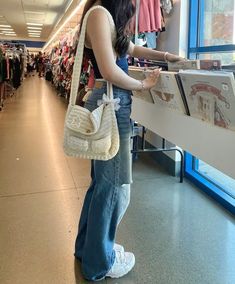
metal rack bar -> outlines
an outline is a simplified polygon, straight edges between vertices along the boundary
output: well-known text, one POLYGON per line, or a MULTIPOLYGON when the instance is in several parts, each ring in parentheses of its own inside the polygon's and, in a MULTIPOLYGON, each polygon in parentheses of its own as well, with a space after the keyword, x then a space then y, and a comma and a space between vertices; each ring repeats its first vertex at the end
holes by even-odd
POLYGON ((142 153, 161 152, 168 152, 175 151, 179 153, 181 158, 180 163, 180 183, 183 183, 184 175, 184 154, 182 150, 178 148, 174 147, 171 147, 167 148, 166 145, 166 141, 163 137, 162 140, 162 148, 156 148, 146 149, 145 146, 145 139, 146 129, 144 126, 140 126, 142 127, 141 145, 141 149, 138 149, 138 143, 136 140, 137 146, 133 147, 134 149, 130 152, 133 154, 142 153))

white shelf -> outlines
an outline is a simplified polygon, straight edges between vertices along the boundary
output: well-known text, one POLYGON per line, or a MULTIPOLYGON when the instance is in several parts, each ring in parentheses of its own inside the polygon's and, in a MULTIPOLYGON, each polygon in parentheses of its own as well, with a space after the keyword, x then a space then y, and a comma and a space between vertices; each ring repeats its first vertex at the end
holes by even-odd
POLYGON ((157 106, 156 104, 151 104, 137 98, 133 97, 132 118, 148 129, 164 138, 204 161, 214 167, 235 179, 235 132, 233 131, 214 126, 204 122, 198 119, 180 114, 173 110, 157 106))

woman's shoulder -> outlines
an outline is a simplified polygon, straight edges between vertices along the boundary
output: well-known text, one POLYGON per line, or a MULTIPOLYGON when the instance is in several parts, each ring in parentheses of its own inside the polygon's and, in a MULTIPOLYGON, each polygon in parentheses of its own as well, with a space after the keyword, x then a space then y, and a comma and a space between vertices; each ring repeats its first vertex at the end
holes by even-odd
POLYGON ((113 39, 116 37, 116 33, 115 24, 111 14, 110 15, 109 11, 102 6, 97 5, 95 6, 94 6, 88 11, 86 15, 87 17, 87 21, 90 23, 92 23, 97 26, 105 26, 108 24, 110 27, 113 39))
POLYGON ((89 19, 92 18, 97 20, 102 18, 103 19, 108 18, 109 22, 112 26, 115 26, 114 21, 112 16, 108 10, 102 6, 98 5, 94 5, 96 6, 91 7, 88 11, 86 15, 89 19))

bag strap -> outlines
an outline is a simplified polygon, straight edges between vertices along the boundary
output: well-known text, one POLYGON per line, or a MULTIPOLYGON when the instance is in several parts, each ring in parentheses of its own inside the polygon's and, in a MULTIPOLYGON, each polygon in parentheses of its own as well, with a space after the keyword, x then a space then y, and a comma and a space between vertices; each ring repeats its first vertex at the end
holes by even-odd
MULTIPOLYGON (((111 27, 112 39, 113 41, 115 36, 116 37, 115 25, 112 17, 108 10, 101 6, 94 6, 87 12, 84 18, 80 33, 79 40, 76 53, 73 70, 71 87, 69 104, 74 106, 75 105, 78 89, 80 82, 80 78, 83 59, 85 40, 87 21, 89 16, 92 11, 99 8, 99 9, 103 9, 107 14, 109 18, 110 23, 111 27)), ((110 99, 113 99, 112 83, 107 82, 107 92, 110 97, 110 99)), ((115 54, 114 52, 114 57, 116 57, 115 54)))

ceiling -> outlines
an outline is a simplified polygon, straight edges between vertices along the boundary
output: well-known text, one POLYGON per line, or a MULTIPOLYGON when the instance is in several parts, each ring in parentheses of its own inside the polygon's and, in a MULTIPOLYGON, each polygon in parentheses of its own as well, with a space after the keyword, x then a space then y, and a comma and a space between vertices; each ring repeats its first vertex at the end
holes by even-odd
POLYGON ((78 28, 78 23, 79 25, 82 16, 84 7, 86 2, 86 0, 76 0, 75 2, 71 3, 70 7, 68 8, 66 12, 58 23, 55 27, 50 36, 47 43, 44 47, 43 49, 44 51, 49 49, 53 46, 58 44, 58 40, 60 40, 64 39, 65 35, 71 32, 72 32, 72 35, 77 28, 78 28))
POLYGON ((63 17, 66 12, 74 2, 79 2, 76 0, 0 0, 0 39, 10 39, 8 40, 17 39, 39 41, 47 41, 53 30, 63 17))

